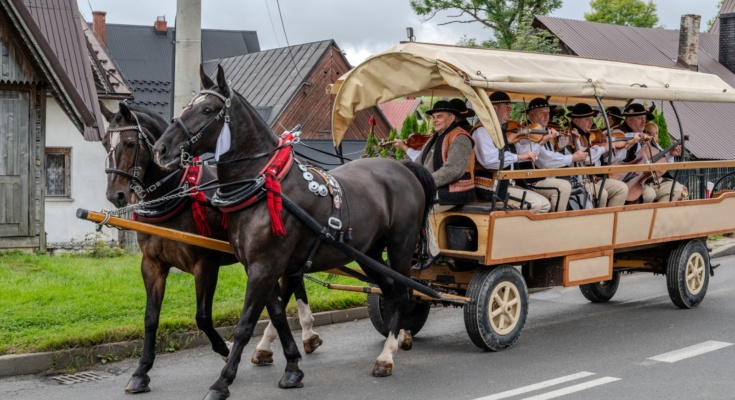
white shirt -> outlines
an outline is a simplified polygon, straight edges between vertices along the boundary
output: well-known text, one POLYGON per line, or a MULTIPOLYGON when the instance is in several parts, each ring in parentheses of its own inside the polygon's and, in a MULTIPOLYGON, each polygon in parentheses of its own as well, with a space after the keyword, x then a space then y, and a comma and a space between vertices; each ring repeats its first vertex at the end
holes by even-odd
POLYGON ((407 148, 405 152, 411 160, 411 161, 415 161, 421 153, 421 150, 417 150, 412 148, 407 148))
POLYGON ((543 147, 537 143, 527 139, 521 139, 515 146, 518 153, 523 153, 528 151, 532 151, 538 155, 535 163, 538 168, 560 168, 570 166, 572 165, 572 155, 568 155, 557 152, 547 146, 552 146, 548 141, 543 147))
MULTIPOLYGON (((500 169, 500 161, 499 150, 495 145, 486 129, 482 126, 479 126, 472 134, 475 144, 476 161, 483 167, 487 169, 496 170, 500 169)), ((504 151, 504 167, 511 166, 518 161, 517 155, 509 151, 504 151)))

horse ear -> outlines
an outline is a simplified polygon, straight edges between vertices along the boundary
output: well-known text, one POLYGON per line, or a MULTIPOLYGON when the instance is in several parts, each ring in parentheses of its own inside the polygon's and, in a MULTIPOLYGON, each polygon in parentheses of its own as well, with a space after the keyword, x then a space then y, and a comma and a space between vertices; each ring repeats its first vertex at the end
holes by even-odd
POLYGON ((119 112, 122 116, 123 116, 125 120, 130 121, 132 120, 132 116, 131 111, 128 106, 126 102, 122 101, 124 102, 120 102, 119 107, 120 105, 119 112))
POLYGON ((225 97, 230 97, 230 90, 227 83, 224 70, 221 65, 218 65, 217 81, 217 85, 221 92, 225 97))
POLYGON ((203 64, 200 64, 200 83, 203 89, 209 89, 216 85, 214 83, 205 72, 203 64))
POLYGON ((98 99, 99 106, 100 104, 100 109, 102 114, 108 122, 111 122, 111 119, 114 114, 111 110, 108 109, 103 101, 99 100, 98 99))

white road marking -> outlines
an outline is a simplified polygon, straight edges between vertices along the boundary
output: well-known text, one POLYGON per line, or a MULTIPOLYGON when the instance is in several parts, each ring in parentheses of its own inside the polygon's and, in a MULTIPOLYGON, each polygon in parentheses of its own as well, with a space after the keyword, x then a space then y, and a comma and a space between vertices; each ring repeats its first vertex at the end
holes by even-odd
POLYGON ((524 399, 525 400, 544 400, 551 399, 588 389, 605 384, 621 380, 621 378, 609 377, 605 377, 583 383, 546 393, 524 399))
POLYGON ((720 349, 732 345, 732 343, 713 341, 708 341, 702 343, 652 357, 648 358, 650 360, 672 363, 685 359, 720 349))
POLYGON ((595 373, 587 372, 581 372, 574 374, 549 380, 515 389, 484 397, 475 399, 476 400, 498 400, 534 391, 567 382, 595 375, 595 373))

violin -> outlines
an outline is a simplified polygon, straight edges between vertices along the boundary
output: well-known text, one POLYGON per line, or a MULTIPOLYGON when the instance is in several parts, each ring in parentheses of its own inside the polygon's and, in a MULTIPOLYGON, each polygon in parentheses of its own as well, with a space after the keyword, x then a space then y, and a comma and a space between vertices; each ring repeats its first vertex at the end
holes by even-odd
POLYGON ((506 131, 506 136, 509 144, 514 144, 523 139, 527 139, 537 143, 541 141, 548 132, 548 130, 543 128, 540 124, 531 124, 530 126, 526 126, 515 121, 508 121, 506 131))
MULTIPOLYGON (((403 142, 410 148, 416 150, 421 150, 430 139, 431 139, 432 135, 425 135, 415 132, 410 134, 403 142)), ((393 145, 393 140, 383 139, 379 141, 378 146, 383 147, 389 147, 393 145)))

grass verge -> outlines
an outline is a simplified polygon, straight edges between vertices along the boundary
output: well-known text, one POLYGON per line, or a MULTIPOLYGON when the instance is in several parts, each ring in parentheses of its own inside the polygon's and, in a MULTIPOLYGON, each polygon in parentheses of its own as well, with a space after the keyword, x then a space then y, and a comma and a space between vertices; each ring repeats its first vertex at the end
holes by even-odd
MULTIPOLYGON (((0 355, 58 350, 143 338, 144 332, 143 325, 146 295, 140 272, 140 256, 125 256, 110 258, 92 258, 80 256, 58 256, 38 255, 10 252, 0 254, 0 355)), ((194 318, 196 306, 194 282, 193 276, 185 273, 171 273, 168 278, 158 334, 162 335, 197 329, 194 318)), ((247 277, 242 266, 237 264, 221 268, 213 308, 215 326, 235 325, 242 308, 247 277)), ((366 294, 331 290, 306 281, 310 306, 314 312, 349 308, 366 305, 366 294)), ((355 284, 355 279, 336 277, 334 283, 355 284)), ((295 303, 292 299, 287 309, 289 315, 297 315, 295 303)), ((313 274, 319 279, 326 280, 326 274, 313 274)))

